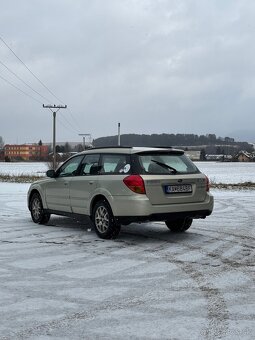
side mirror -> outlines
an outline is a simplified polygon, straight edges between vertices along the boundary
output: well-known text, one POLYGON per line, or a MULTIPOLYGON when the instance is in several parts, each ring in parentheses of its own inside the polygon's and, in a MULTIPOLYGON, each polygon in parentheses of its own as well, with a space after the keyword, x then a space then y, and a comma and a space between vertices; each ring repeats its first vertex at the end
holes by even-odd
POLYGON ((53 170, 49 170, 46 172, 46 176, 51 178, 55 178, 56 176, 56 172, 53 170))

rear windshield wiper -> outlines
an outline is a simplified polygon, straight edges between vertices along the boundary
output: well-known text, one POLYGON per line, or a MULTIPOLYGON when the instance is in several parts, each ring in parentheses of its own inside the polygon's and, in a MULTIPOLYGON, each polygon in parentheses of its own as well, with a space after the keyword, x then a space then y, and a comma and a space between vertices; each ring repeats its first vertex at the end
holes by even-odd
POLYGON ((156 160, 150 160, 153 162, 166 169, 171 170, 175 175, 177 172, 178 171, 174 168, 164 163, 160 162, 156 160))

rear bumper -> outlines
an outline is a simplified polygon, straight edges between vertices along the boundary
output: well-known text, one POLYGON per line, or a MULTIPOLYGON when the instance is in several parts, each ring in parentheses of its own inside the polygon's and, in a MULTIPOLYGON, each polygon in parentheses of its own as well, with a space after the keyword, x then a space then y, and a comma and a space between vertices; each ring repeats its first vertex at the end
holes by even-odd
POLYGON ((147 216, 122 216, 116 217, 116 221, 121 224, 129 224, 134 222, 139 223, 139 222, 154 221, 169 221, 173 220, 189 218, 196 219, 203 219, 210 215, 213 211, 206 210, 202 210, 200 211, 192 211, 182 212, 170 213, 154 214, 147 216))
POLYGON ((135 222, 142 221, 161 221, 173 219, 189 217, 194 218, 204 218, 212 213, 214 204, 213 196, 209 193, 207 193, 205 200, 201 202, 176 204, 158 205, 152 205, 146 195, 135 195, 130 197, 124 196, 119 196, 111 197, 111 200, 109 200, 114 215, 118 220, 123 222, 132 223, 127 221, 135 222))

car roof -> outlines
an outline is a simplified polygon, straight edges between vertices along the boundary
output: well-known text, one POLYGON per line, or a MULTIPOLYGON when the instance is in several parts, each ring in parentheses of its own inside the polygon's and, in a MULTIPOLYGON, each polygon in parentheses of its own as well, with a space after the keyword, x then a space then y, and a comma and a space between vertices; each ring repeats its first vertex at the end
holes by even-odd
POLYGON ((115 146, 111 147, 101 147, 88 149, 80 153, 81 154, 87 154, 99 152, 102 153, 118 153, 131 154, 145 152, 169 152, 176 153, 176 152, 180 153, 184 153, 184 151, 179 149, 175 149, 171 147, 136 147, 138 146, 131 147, 119 146, 113 147, 115 146))

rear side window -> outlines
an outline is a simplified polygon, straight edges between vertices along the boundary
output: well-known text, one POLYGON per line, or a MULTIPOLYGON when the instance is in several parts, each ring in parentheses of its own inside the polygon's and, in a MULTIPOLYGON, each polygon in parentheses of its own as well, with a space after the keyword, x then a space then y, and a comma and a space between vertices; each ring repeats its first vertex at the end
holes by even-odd
POLYGON ((121 154, 102 154, 101 157, 101 162, 102 169, 101 173, 108 174, 126 174, 130 172, 130 167, 131 169, 130 162, 130 157, 129 155, 121 154))
POLYGON ((156 152, 158 153, 153 153, 137 154, 137 159, 141 174, 174 174, 178 173, 187 174, 199 173, 199 171, 195 165, 187 156, 183 154, 167 153, 162 153, 156 152))
POLYGON ((89 154, 87 155, 86 155, 82 162, 81 169, 81 175, 83 176, 90 175, 94 175, 98 173, 99 169, 99 161, 100 155, 98 154, 89 154))

